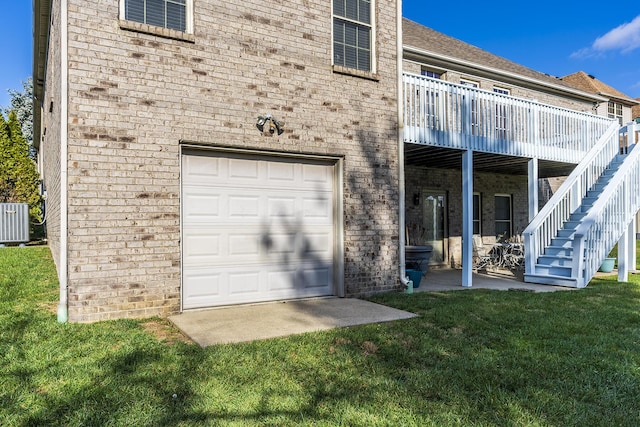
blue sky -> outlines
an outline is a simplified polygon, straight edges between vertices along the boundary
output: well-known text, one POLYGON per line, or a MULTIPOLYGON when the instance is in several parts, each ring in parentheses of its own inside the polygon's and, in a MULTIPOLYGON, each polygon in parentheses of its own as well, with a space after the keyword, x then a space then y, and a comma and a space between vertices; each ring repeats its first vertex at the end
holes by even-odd
MULTIPOLYGON (((636 1, 625 0, 606 3, 585 0, 579 3, 539 0, 534 3, 509 0, 495 0, 484 5, 476 2, 426 2, 422 0, 403 0, 404 16, 436 30, 536 70, 560 77, 581 70, 634 98, 640 97, 640 8, 636 1)), ((32 74, 32 33, 31 0, 14 0, 3 2, 5 18, 0 28, 0 46, 3 58, 0 67, 0 108, 9 105, 8 89, 22 90, 21 82, 32 74)))
POLYGON ((2 0, 4 17, 0 26, 0 51, 2 55, 0 62, 0 108, 9 107, 9 98, 8 89, 22 90, 22 82, 32 74, 32 0, 2 0))
POLYGON ((426 2, 422 0, 403 0, 403 16, 443 33, 535 70, 560 77, 582 70, 633 98, 640 98, 640 4, 636 1, 623 0, 610 3, 588 0, 577 2, 539 0, 534 2, 496 0, 485 3, 474 3, 426 2))

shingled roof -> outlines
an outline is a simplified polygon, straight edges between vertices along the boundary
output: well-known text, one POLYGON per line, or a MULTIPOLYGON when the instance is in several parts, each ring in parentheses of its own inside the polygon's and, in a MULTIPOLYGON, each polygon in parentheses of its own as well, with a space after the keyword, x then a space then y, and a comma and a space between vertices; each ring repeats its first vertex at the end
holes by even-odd
POLYGON ((593 76, 588 74, 583 71, 580 71, 573 74, 562 77, 561 80, 579 89, 591 93, 597 94, 611 99, 615 99, 631 105, 634 105, 638 102, 614 88, 604 83, 593 76))
MULTIPOLYGON (((576 88, 564 82, 558 78, 529 68, 442 33, 403 17, 403 44, 406 50, 417 50, 429 54, 434 54, 474 64, 536 81, 544 85, 548 85, 567 90, 571 92, 576 92, 576 88)), ((582 98, 586 95, 585 91, 578 89, 582 98)), ((587 93, 596 95, 596 99, 601 98, 592 92, 587 93)))

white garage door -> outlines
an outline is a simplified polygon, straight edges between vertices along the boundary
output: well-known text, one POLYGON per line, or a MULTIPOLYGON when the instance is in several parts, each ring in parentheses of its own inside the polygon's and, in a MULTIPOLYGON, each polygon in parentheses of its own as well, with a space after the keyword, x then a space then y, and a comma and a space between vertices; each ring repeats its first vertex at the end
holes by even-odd
POLYGON ((321 162, 247 156, 236 154, 187 152, 183 155, 182 172, 183 289, 183 309, 198 308, 232 304, 328 295, 333 294, 335 228, 334 230, 334 167, 321 162))

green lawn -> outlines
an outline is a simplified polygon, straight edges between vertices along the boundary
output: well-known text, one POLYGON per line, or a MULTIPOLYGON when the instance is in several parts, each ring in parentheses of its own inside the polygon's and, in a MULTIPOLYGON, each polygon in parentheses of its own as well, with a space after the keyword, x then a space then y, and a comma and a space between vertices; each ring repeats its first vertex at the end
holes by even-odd
POLYGON ((420 317, 406 321, 349 328, 246 344, 214 346, 206 349, 175 339, 179 335, 163 319, 126 320, 84 324, 57 324, 56 319, 57 282, 47 247, 0 249, 0 426, 60 425, 109 426, 244 425, 444 426, 451 425, 640 426, 640 276, 632 276, 632 283, 616 283, 613 278, 595 280, 584 290, 538 294, 514 291, 465 290, 445 293, 385 294, 373 300, 418 313, 420 317))

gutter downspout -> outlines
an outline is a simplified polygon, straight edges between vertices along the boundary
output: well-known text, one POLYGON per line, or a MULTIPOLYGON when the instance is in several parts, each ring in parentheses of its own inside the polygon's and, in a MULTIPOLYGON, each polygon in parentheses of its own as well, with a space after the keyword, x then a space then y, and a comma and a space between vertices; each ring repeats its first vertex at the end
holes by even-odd
POLYGON ((60 265, 59 272, 60 294, 60 299, 57 311, 57 321, 65 324, 68 320, 68 258, 67 254, 68 242, 68 223, 67 188, 68 180, 67 176, 68 168, 68 60, 68 7, 67 0, 60 0, 60 6, 61 10, 60 25, 60 65, 61 69, 60 76, 61 83, 60 96, 60 206, 60 265))
POLYGON ((402 0, 397 0, 397 10, 396 14, 397 22, 397 104, 398 126, 398 187, 399 199, 398 203, 399 217, 398 253, 400 282, 404 287, 408 287, 409 281, 406 274, 405 243, 405 195, 404 142, 404 119, 403 86, 403 61, 402 18, 402 0))

